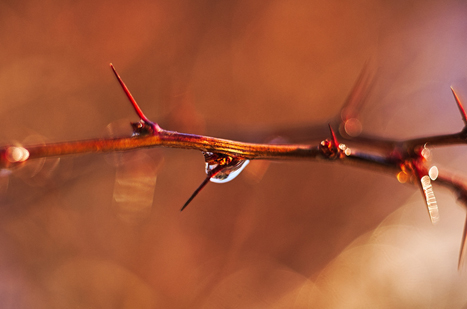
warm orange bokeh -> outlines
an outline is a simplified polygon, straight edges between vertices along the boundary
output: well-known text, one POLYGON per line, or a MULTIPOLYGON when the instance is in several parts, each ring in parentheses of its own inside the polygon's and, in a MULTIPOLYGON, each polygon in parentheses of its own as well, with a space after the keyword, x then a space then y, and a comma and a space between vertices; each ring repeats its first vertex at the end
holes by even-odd
MULTIPOLYGON (((92 155, 35 161, 0 181, 0 308, 413 308, 460 308, 466 305, 466 271, 457 273, 457 259, 465 213, 451 193, 433 184, 440 209, 440 224, 431 226, 421 192, 414 187, 400 184, 395 177, 336 164, 310 162, 250 163, 238 178, 227 184, 209 184, 182 214, 178 210, 205 176, 203 157, 198 151, 154 149, 113 155, 92 155)), ((377 69, 376 85, 359 115, 363 132, 400 139, 423 135, 458 132, 463 124, 448 86, 455 86, 461 98, 467 98, 466 22, 467 5, 461 1, 177 1, 59 1, 3 1, 0 5, 0 134, 2 143, 38 143, 108 136, 105 127, 111 122, 112 133, 122 123, 138 120, 108 66, 112 61, 146 115, 168 130, 254 140, 256 132, 320 124, 336 115, 366 62, 377 69)), ((437 167, 467 172, 462 146, 432 151, 437 167)))

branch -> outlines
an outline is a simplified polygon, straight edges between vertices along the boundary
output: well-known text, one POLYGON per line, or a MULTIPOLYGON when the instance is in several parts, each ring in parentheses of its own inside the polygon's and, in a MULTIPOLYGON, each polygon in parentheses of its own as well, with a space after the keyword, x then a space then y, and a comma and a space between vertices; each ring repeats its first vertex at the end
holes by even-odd
MULTIPOLYGON (((357 117, 359 109, 366 98, 373 82, 373 77, 369 76, 368 69, 364 69, 345 104, 339 116, 334 119, 333 124, 329 124, 330 134, 315 144, 275 144, 249 143, 200 135, 196 135, 164 130, 156 123, 151 121, 145 116, 112 64, 111 68, 139 118, 139 122, 131 124, 133 131, 132 136, 103 139, 94 139, 78 141, 26 146, 13 145, 0 147, 0 168, 12 169, 34 159, 77 154, 122 151, 140 148, 165 147, 187 149, 195 149, 203 152, 206 164, 206 178, 183 206, 181 210, 185 208, 209 181, 224 183, 233 179, 243 170, 250 160, 296 160, 300 159, 333 161, 365 168, 377 169, 385 173, 397 174, 397 179, 402 183, 406 182, 418 185, 424 195, 430 220, 435 224, 439 218, 438 208, 431 183, 432 180, 456 192, 461 202, 467 207, 467 179, 460 180, 446 174, 438 175, 425 165, 430 154, 428 147, 465 144, 467 140, 467 127, 458 133, 436 136, 430 136, 400 141, 382 139, 377 137, 361 135, 361 125, 357 117), (351 147, 339 142, 339 138, 355 145, 351 147), (359 144, 375 151, 370 152, 359 149, 359 144), (334 133, 333 126, 338 127, 338 131, 334 133)), ((467 255, 466 237, 467 229, 465 227, 459 259, 459 268, 467 255)), ((465 125, 467 126, 467 116, 459 98, 453 89, 451 89, 465 125)))

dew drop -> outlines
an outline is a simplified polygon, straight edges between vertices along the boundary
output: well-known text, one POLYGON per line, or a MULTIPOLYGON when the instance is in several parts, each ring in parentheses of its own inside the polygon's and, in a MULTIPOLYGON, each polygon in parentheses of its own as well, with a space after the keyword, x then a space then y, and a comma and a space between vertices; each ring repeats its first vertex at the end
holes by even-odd
POLYGON ((244 160, 229 156, 224 155, 220 155, 206 152, 204 153, 207 163, 206 161, 205 171, 207 175, 214 169, 220 165, 226 166, 220 171, 210 178, 210 181, 216 183, 225 183, 230 181, 237 177, 249 163, 249 160, 244 160), (211 159, 216 156, 215 160, 211 159))
MULTIPOLYGON (((225 183, 230 181, 237 177, 249 163, 249 160, 240 160, 235 164, 231 166, 227 166, 221 171, 211 178, 210 181, 216 183, 225 183)), ((211 170, 218 166, 216 165, 218 164, 210 164, 206 163, 206 173, 207 173, 211 170)))

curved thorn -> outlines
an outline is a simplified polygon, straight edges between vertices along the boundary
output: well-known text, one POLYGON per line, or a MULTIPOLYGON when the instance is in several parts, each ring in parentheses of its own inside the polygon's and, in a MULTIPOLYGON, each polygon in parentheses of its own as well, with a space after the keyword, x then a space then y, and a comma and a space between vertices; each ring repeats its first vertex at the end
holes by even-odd
POLYGON ((126 95, 130 101, 138 117, 153 128, 155 132, 157 132, 161 131, 161 128, 155 123, 149 120, 144 114, 131 94, 129 90, 117 72, 115 68, 112 63, 109 64, 126 95))
POLYGON ((460 112, 462 116, 464 123, 465 126, 467 126, 467 115, 465 110, 459 98, 454 90, 452 86, 451 85, 451 90, 458 106, 460 112))

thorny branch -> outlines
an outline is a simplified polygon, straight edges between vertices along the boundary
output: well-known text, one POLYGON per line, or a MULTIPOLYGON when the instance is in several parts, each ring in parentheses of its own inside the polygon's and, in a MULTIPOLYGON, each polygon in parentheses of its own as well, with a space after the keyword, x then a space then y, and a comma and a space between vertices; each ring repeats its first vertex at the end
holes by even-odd
MULTIPOLYGON (((320 140, 316 145, 300 144, 271 144, 249 143, 198 135, 188 134, 165 130, 145 116, 111 63, 110 66, 140 119, 138 123, 132 123, 133 135, 129 137, 97 139, 26 146, 11 145, 0 147, 0 169, 11 169, 33 159, 84 153, 120 151, 160 146, 165 147, 201 150, 205 156, 207 177, 183 206, 182 211, 209 181, 226 182, 232 179, 245 167, 249 160, 293 160, 298 159, 325 160, 355 165, 364 168, 378 169, 384 172, 396 174, 399 181, 418 185, 424 195, 430 220, 435 223, 440 219, 431 180, 454 191, 462 203, 467 207, 467 179, 458 179, 447 173, 438 173, 437 167, 427 167, 427 160, 430 154, 429 148, 450 145, 466 144, 467 140, 467 114, 457 94, 451 89, 464 122, 464 128, 458 133, 436 136, 430 136, 400 141, 394 140, 385 140, 377 137, 361 135, 361 125, 357 117, 358 110, 368 94, 374 78, 364 69, 341 111, 340 115, 329 124, 329 139, 320 140), (356 145, 351 147, 339 142, 339 139, 356 145), (372 151, 360 150, 359 145, 372 151), (334 133, 333 126, 339 129, 334 133)), ((463 234, 458 265, 460 269, 467 254, 467 220, 463 234)))

